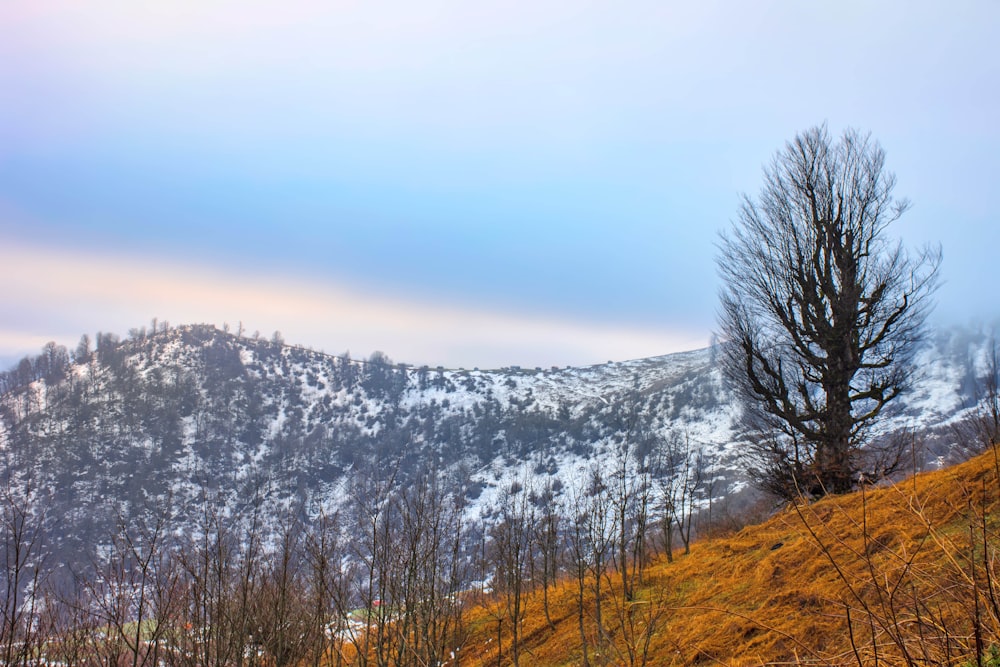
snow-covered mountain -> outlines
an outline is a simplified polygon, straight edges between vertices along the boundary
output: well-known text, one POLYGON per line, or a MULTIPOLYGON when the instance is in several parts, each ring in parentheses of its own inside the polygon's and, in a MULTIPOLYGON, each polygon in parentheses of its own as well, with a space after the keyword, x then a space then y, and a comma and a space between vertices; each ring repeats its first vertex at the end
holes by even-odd
MULTIPOLYGON (((71 357, 54 344, 0 377, 0 442, 8 485, 20 489, 35 488, 43 500, 50 550, 57 562, 89 561, 120 519, 155 508, 170 515, 175 531, 193 530, 195 516, 208 500, 229 508, 252 502, 270 516, 289 510, 312 516, 357 502, 362 480, 383 479, 404 487, 432 472, 447 483, 468 521, 486 527, 514 488, 547 489, 556 503, 592 482, 594 473, 616 468, 665 480, 683 467, 694 486, 692 501, 703 505, 733 502, 747 486, 738 406, 724 386, 712 349, 580 368, 444 369, 398 365, 379 352, 366 360, 327 355, 273 341, 234 335, 203 324, 136 333, 125 341, 101 334, 92 353, 85 344, 71 357)), ((985 330, 957 329, 937 334, 920 354, 920 380, 880 428, 882 437, 907 428, 923 434, 920 464, 940 464, 952 456, 956 423, 968 416, 987 367, 991 339, 985 330)))

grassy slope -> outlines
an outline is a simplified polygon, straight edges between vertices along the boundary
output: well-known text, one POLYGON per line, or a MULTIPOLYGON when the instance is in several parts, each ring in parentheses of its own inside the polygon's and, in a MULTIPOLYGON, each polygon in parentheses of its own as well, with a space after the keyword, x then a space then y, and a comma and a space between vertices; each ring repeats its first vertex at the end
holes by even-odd
MULTIPOLYGON (((586 616, 592 664, 630 664, 629 645, 640 651, 648 634, 648 665, 844 664, 960 664, 975 654, 975 625, 981 627, 981 645, 988 647, 1000 642, 992 564, 995 546, 1000 543, 997 463, 992 452, 953 468, 920 475, 890 488, 873 489, 784 510, 762 524, 748 527, 733 536, 696 543, 689 555, 651 565, 629 614, 620 613, 620 596, 605 596, 603 616, 608 635, 600 652, 594 649, 597 637, 591 594, 586 616), (631 619, 633 631, 622 631, 621 618, 631 619)), ((521 665, 582 665, 574 582, 568 580, 549 593, 554 629, 546 623, 539 593, 530 597, 524 623, 521 665)), ((470 609, 465 620, 470 634, 462 651, 461 665, 497 665, 496 619, 499 602, 470 609)), ((509 664, 509 636, 505 634, 501 664, 509 664)), ((641 654, 631 664, 641 664, 641 654)))

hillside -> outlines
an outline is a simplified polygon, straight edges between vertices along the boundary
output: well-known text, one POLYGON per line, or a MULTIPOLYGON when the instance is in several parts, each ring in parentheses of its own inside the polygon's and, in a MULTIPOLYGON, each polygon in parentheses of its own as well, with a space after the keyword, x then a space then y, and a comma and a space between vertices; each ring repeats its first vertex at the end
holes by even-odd
MULTIPOLYGON (((135 332, 125 341, 103 333, 70 354, 54 344, 0 376, 0 508, 9 561, 0 648, 26 655, 33 649, 65 664, 77 664, 80 651, 116 665, 123 655, 180 665, 231 664, 250 651, 277 665, 319 660, 339 648, 373 655, 377 664, 436 664, 456 654, 460 661, 576 664, 604 664, 641 663, 643 657, 691 663, 732 655, 791 656, 829 663, 844 656, 841 594, 822 554, 786 511, 755 534, 692 545, 693 538, 725 532, 753 508, 738 409, 721 380, 712 349, 581 368, 466 370, 405 366, 377 353, 362 361, 198 325, 135 332), (640 554, 676 553, 675 563, 648 564, 640 554)), ((937 335, 919 354, 922 380, 889 413, 874 438, 904 443, 909 467, 937 468, 962 457, 974 440, 962 437, 989 366, 989 338, 984 332, 956 330, 937 335)), ((923 592, 927 549, 913 551, 898 517, 891 532, 871 528, 869 552, 891 565, 904 553, 917 556, 903 571, 915 584, 896 587, 888 613, 923 592)), ((829 537, 848 535, 850 510, 821 502, 805 512, 811 526, 848 517, 829 537)), ((861 602, 887 580, 851 561, 842 566, 847 582, 861 576, 861 602)), ((948 609, 933 595, 907 627, 923 627, 948 609)), ((880 631, 850 609, 860 643, 872 626, 883 643, 895 625, 880 631)), ((949 651, 966 631, 946 616, 949 651)), ((870 526, 884 528, 889 520, 873 516, 870 526)))
MULTIPOLYGON (((376 352, 367 359, 321 353, 203 325, 161 327, 136 330, 127 340, 99 333, 93 351, 85 340, 72 356, 54 344, 0 376, 0 449, 7 483, 35 488, 45 509, 51 563, 86 564, 94 561, 120 522, 168 513, 176 532, 195 532, 206 502, 225 507, 236 523, 259 513, 270 520, 294 511, 310 521, 321 514, 356 514, 374 487, 390 479, 398 491, 432 475, 460 506, 461 522, 471 544, 499 522, 510 490, 526 487, 532 496, 546 495, 563 516, 596 475, 618 469, 631 483, 648 487, 650 516, 675 523, 705 508, 710 522, 741 510, 748 485, 738 407, 724 386, 711 349, 580 368, 467 370, 406 366, 376 352)), ((898 402, 876 437, 921 436, 912 464, 935 467, 953 459, 954 425, 967 415, 985 367, 988 336, 984 331, 954 330, 940 333, 919 356, 923 379, 898 402)))
MULTIPOLYGON (((1000 543, 1000 463, 994 450, 963 464, 910 478, 897 484, 785 509, 760 525, 750 526, 733 535, 694 543, 690 553, 669 563, 661 555, 646 568, 629 601, 623 601, 620 573, 609 568, 604 574, 603 635, 597 630, 593 576, 584 580, 583 630, 590 664, 706 665, 814 664, 831 665, 976 664, 976 653, 993 656, 1000 645, 1000 583, 997 560, 1000 543)), ((578 582, 564 579, 548 592, 550 627, 537 590, 524 601, 519 664, 547 666, 583 665, 578 582)), ((464 616, 468 634, 460 653, 462 666, 511 664, 513 653, 509 629, 496 633, 499 620, 509 622, 506 596, 502 595, 474 607, 464 616), (498 659, 497 644, 504 646, 498 659)))
POLYGON ((642 446, 647 460, 659 443, 677 443, 684 435, 684 461, 711 447, 718 496, 741 481, 723 468, 735 469, 735 460, 722 450, 733 440, 732 411, 708 351, 580 368, 472 370, 414 367, 393 363, 381 352, 359 361, 195 325, 138 334, 126 340, 99 334, 95 351, 78 352, 72 362, 49 362, 61 355, 49 348, 33 363, 24 362, 5 377, 8 388, 0 397, 0 445, 7 475, 52 492, 45 500, 50 521, 59 525, 50 547, 67 558, 90 553, 111 534, 117 514, 128 518, 172 506, 177 522, 192 521, 205 498, 232 507, 244 506, 248 497, 257 497, 270 518, 293 508, 312 517, 365 500, 359 481, 390 479, 401 489, 430 473, 459 495, 469 524, 489 519, 503 490, 531 480, 560 491, 577 486, 595 461, 617 448, 642 446))

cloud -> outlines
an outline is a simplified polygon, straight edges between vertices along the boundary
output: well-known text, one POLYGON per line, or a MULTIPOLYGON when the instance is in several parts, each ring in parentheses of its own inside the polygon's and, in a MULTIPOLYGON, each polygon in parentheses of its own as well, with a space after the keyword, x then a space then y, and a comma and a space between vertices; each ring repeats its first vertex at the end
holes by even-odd
POLYGON ((419 364, 479 367, 587 364, 649 356, 703 346, 703 335, 681 331, 629 328, 606 323, 577 322, 407 300, 403 298, 366 293, 347 286, 280 275, 266 276, 213 269, 206 266, 136 256, 47 249, 26 245, 6 245, 0 249, 0 261, 14 284, 0 296, 0 309, 7 313, 6 330, 0 333, 0 357, 11 358, 36 350, 40 342, 53 339, 70 346, 82 332, 101 330, 121 333, 150 321, 153 317, 176 324, 199 323, 242 325, 247 333, 259 330, 265 337, 280 329, 286 341, 332 352, 353 351, 357 357, 380 349, 398 361, 419 364), (38 333, 39 313, 45 313, 52 331, 38 333))

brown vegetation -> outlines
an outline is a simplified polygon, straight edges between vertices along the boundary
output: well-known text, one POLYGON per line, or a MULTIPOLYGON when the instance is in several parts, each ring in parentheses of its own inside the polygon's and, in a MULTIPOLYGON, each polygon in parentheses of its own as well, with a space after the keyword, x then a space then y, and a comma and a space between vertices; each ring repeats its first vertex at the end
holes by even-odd
MULTIPOLYGON (((1000 468, 996 452, 992 452, 950 469, 919 475, 898 484, 786 508, 761 525, 748 527, 733 535, 693 544, 689 556, 651 563, 630 599, 622 595, 620 578, 608 575, 605 583, 603 628, 598 628, 592 613, 583 618, 590 645, 588 664, 711 665, 805 664, 848 665, 984 664, 1000 642, 1000 611, 996 561, 1000 527, 997 505, 1000 488, 1000 468)), ((521 662, 536 665, 584 665, 577 614, 577 582, 565 579, 547 591, 550 626, 540 594, 527 597, 520 635, 521 662)), ((468 611, 464 621, 469 634, 457 665, 509 665, 509 636, 497 630, 484 604, 468 611)))
MULTIPOLYGON (((614 472, 575 506, 565 547, 545 557, 563 560, 562 575, 538 558, 538 545, 551 541, 544 512, 537 515, 523 490, 506 498, 504 514, 476 562, 475 582, 492 582, 493 592, 463 590, 458 557, 457 515, 432 480, 399 497, 372 506, 369 535, 345 542, 334 517, 307 528, 290 519, 272 551, 262 549, 259 517, 241 527, 231 527, 207 505, 200 545, 179 554, 161 548, 165 524, 121 525, 105 567, 72 591, 46 590, 27 607, 10 587, 0 626, 5 665, 36 664, 39 657, 69 665, 307 665, 449 666, 562 665, 999 665, 1000 593, 997 564, 1000 537, 1000 453, 993 448, 965 464, 852 494, 789 506, 757 526, 691 543, 689 553, 670 558, 644 553, 645 533, 628 536, 647 519, 642 501, 622 521, 620 504, 645 497, 638 491, 616 489, 614 472), (343 568, 347 551, 353 550, 357 564, 343 568)), ((31 498, 8 490, 1 497, 9 582, 38 590, 33 560, 31 498)))

